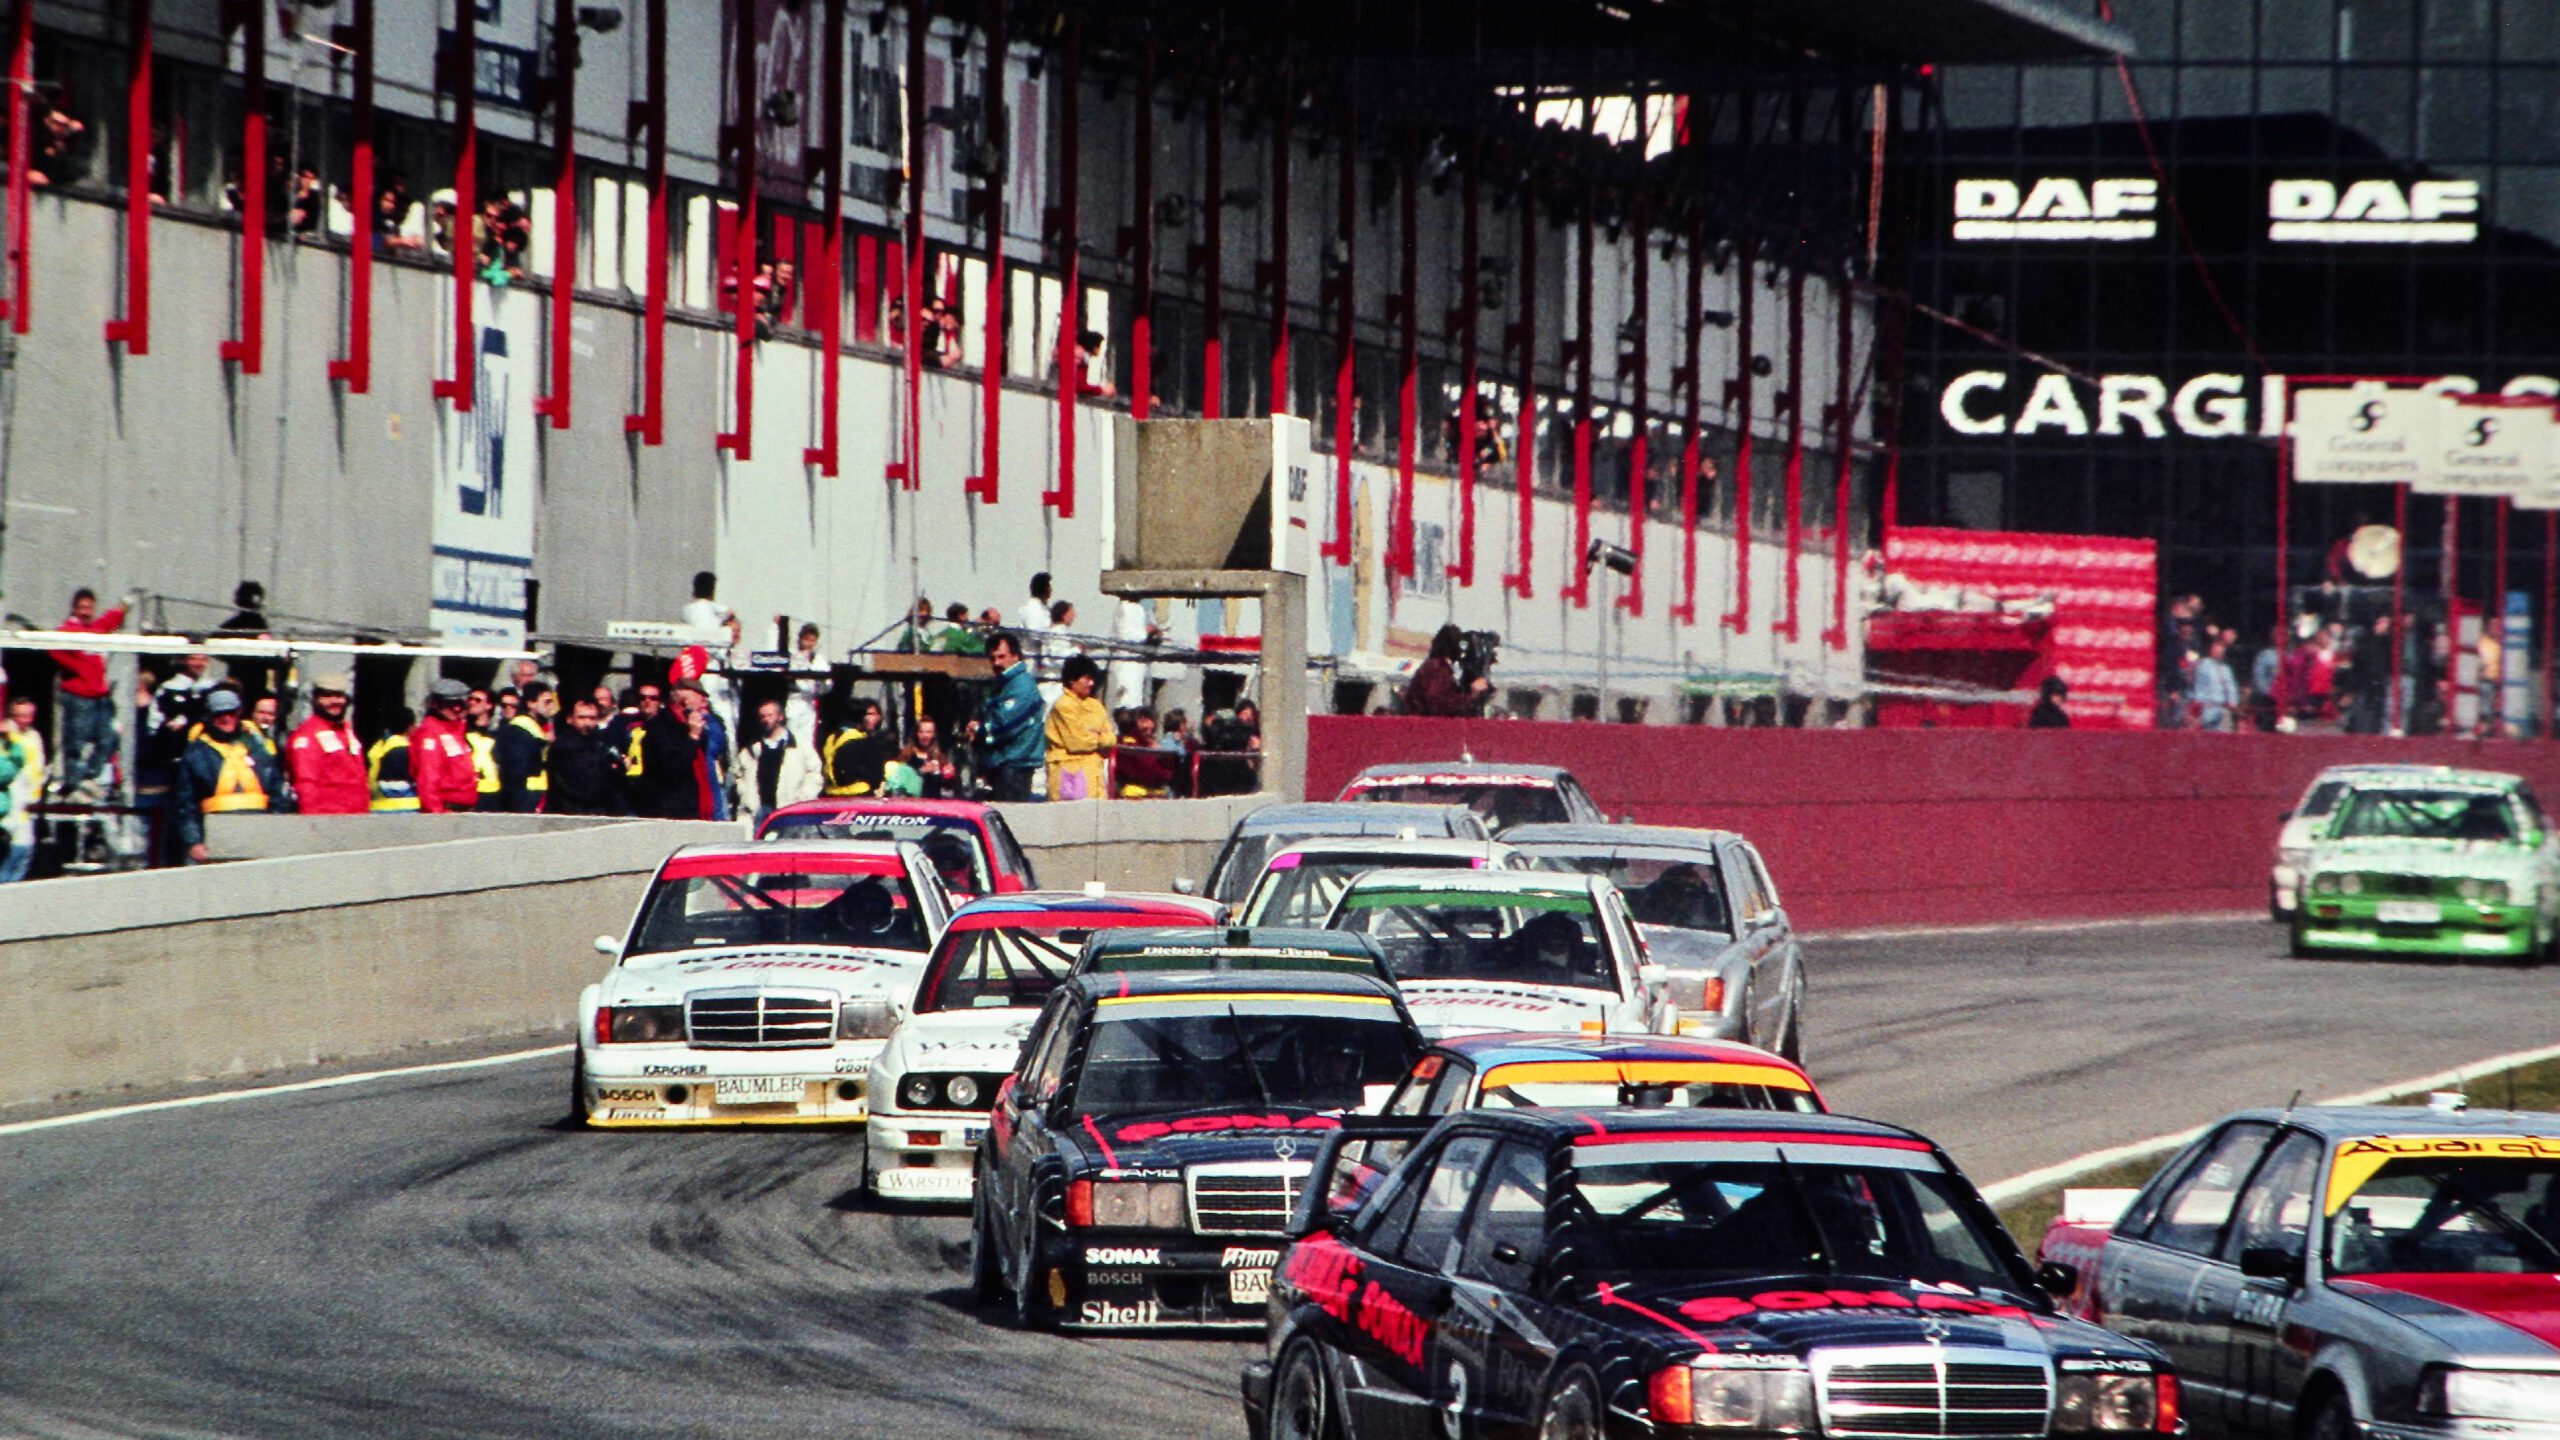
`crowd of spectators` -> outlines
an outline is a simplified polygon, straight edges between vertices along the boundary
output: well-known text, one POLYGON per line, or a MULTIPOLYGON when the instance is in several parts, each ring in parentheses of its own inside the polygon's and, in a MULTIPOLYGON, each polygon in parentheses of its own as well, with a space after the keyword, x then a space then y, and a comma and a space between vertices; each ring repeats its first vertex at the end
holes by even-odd
POLYGON ((2239 630, 2216 622, 2196 593, 2175 594, 2164 607, 2158 639, 2159 727, 2225 731, 2439 734, 2446 714, 2439 683, 2451 660, 2447 635, 2430 609, 2406 610, 2396 640, 2387 587, 2332 583, 2297 596, 2291 626, 2269 630, 2254 648, 2244 646, 2239 630))

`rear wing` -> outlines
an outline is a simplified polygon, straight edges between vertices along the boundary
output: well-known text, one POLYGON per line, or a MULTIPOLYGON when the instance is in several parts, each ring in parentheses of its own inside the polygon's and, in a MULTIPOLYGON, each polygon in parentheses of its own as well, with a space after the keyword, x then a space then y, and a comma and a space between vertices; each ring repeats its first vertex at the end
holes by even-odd
POLYGON ((1286 1232, 1293 1241, 1328 1231, 1348 1221, 1379 1188, 1415 1142, 1429 1133, 1441 1117, 1345 1114, 1339 1129, 1327 1133, 1300 1193, 1286 1232))

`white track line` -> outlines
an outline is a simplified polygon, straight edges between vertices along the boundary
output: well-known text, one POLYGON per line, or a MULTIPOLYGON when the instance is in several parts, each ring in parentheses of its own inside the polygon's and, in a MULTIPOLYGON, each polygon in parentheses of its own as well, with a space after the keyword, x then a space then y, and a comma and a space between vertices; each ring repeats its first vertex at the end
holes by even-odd
POLYGON ((566 1054, 575 1046, 563 1044, 484 1057, 385 1069, 256 1088, 217 1092, 106 1108, 0 1125, 0 1136, 67 1127, 138 1114, 236 1102, 286 1094, 350 1086, 380 1080, 493 1067, 566 1054))
POLYGON ((2239 921, 2264 918, 2264 911, 2233 910, 2079 920, 1987 923, 1956 926, 1893 926, 1840 930, 1807 930, 1802 938, 1814 941, 1848 940, 1852 941, 1988 934, 2074 933, 2100 930, 2239 921))
MULTIPOLYGON (((2018 1175, 1983 1188, 1983 1194, 1996 1208, 2090 1173, 2177 1150, 2211 1127, 2200 1126, 2094 1152, 2018 1175)), ((2461 1085, 2470 1077, 2560 1058, 2560 1045, 2550 1045, 2488 1058, 2465 1066, 2314 1103, 2332 1106, 2371 1105, 2396 1097, 2461 1085)))

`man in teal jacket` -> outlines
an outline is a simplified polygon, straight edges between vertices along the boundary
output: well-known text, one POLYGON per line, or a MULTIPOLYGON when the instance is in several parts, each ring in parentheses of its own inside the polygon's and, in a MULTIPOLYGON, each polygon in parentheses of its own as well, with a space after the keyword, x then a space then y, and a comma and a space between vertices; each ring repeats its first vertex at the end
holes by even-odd
POLYGON ((997 682, 987 694, 975 730, 981 772, 998 801, 1029 801, 1031 777, 1043 763, 1045 714, 1034 673, 1024 659, 1019 639, 1010 631, 998 631, 990 642, 988 655, 998 670, 997 682))

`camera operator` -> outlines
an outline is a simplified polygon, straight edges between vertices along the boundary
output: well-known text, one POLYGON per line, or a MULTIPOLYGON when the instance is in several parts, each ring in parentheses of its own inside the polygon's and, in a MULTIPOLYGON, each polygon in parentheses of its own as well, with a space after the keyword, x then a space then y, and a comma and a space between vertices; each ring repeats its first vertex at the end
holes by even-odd
POLYGON ((1480 673, 1461 680, 1460 666, 1466 646, 1465 634, 1455 623, 1443 625, 1433 637, 1428 658, 1419 666, 1402 693, 1402 710, 1406 715, 1467 717, 1480 714, 1491 697, 1490 679, 1480 673))

